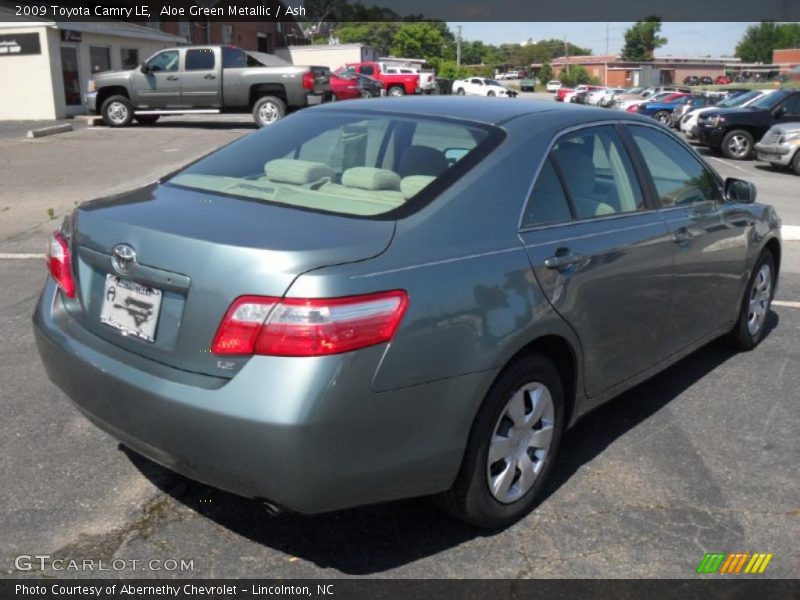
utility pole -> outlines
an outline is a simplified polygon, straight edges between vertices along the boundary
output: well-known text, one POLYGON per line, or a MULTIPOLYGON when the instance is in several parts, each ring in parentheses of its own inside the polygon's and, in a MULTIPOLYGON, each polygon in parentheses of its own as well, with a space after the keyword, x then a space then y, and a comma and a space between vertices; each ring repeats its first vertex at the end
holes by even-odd
POLYGON ((609 51, 609 24, 607 21, 606 26, 606 45, 605 54, 608 55, 609 51))
POLYGON ((565 67, 567 75, 569 75, 569 63, 568 61, 569 57, 568 44, 566 40, 566 34, 563 39, 564 40, 565 62, 565 67))
POLYGON ((456 45, 456 64, 457 70, 460 69, 461 59, 461 52, 462 30, 462 25, 457 26, 456 45))

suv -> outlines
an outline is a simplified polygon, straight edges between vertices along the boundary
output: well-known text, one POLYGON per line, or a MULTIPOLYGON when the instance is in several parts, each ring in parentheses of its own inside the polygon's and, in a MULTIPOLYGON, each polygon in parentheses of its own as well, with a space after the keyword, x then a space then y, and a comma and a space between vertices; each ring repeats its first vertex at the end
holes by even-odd
POLYGON ((734 108, 711 111, 698 119, 698 136, 700 143, 723 153, 726 157, 741 160, 752 158, 755 141, 761 138, 773 125, 800 121, 800 90, 782 89, 766 95, 745 108, 734 108))

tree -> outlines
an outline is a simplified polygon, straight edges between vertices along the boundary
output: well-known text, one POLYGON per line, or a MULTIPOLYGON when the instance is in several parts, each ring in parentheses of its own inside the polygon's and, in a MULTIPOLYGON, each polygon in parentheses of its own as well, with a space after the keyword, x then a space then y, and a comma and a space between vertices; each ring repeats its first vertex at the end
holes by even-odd
POLYGON ((598 83, 597 79, 590 76, 589 72, 581 65, 570 65, 568 71, 566 68, 562 69, 559 75, 559 79, 561 83, 568 87, 573 87, 582 84, 594 84, 598 83))
POLYGON ((752 25, 748 27, 744 35, 736 47, 736 56, 746 62, 772 63, 772 51, 779 48, 790 48, 797 47, 800 42, 800 23, 788 23, 778 24, 770 22, 763 22, 757 25, 752 25))
POLYGON ((391 51, 393 40, 401 25, 399 22, 390 21, 388 22, 350 22, 340 24, 335 30, 335 36, 342 43, 359 43, 376 48, 381 56, 387 56, 391 51))
POLYGON ((645 61, 652 61, 654 58, 654 51, 668 42, 667 38, 658 36, 661 30, 661 20, 657 17, 649 17, 643 21, 637 21, 634 25, 627 29, 624 35, 625 41, 621 56, 623 60, 636 62, 645 61))
POLYGON ((419 22, 402 22, 394 35, 391 44, 391 52, 393 56, 420 58, 441 58, 445 47, 452 42, 452 34, 449 30, 446 23, 440 21, 428 22, 421 21, 419 22))
POLYGON ((542 66, 538 74, 539 81, 544 84, 553 79, 553 75, 552 68, 550 62, 545 61, 542 66))

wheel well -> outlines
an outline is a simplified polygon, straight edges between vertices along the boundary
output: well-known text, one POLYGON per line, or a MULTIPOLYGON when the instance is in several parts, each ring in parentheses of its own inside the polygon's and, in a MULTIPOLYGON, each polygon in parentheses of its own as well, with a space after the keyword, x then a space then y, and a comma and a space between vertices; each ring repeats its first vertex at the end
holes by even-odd
POLYGON ((525 355, 538 354, 544 356, 552 362, 559 373, 564 391, 566 424, 570 423, 573 413, 575 401, 577 381, 577 369, 575 353, 570 343, 565 339, 557 335, 547 335, 532 341, 516 353, 508 363, 518 360, 524 360, 525 355))
POLYGON ((257 100, 262 97, 269 95, 278 97, 287 105, 287 97, 285 87, 281 84, 273 83, 271 84, 260 84, 252 86, 250 90, 249 101, 249 106, 252 108, 257 100))
POLYGON ((116 95, 122 95, 129 99, 129 95, 127 89, 121 86, 111 86, 102 88, 97 93, 96 108, 99 113, 104 101, 111 96, 116 95))
POLYGON ((772 255, 775 262, 775 267, 776 273, 780 273, 781 249, 780 244, 776 238, 772 238, 767 242, 764 249, 770 251, 772 255))

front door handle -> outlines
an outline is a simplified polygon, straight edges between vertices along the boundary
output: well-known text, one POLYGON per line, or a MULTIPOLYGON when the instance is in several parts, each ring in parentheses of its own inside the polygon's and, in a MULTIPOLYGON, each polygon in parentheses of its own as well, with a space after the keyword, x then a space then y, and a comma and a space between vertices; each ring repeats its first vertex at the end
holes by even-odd
POLYGON ((545 267, 549 269, 561 269, 586 260, 585 256, 566 251, 567 252, 558 252, 553 256, 545 259, 544 262, 545 267))
POLYGON ((204 79, 209 79, 209 80, 217 78, 216 77, 216 75, 212 74, 206 74, 204 77, 204 79))
POLYGON ((682 244, 687 244, 694 236, 686 227, 682 227, 672 234, 672 239, 675 243, 682 244))
POLYGON ((168 81, 178 81, 179 78, 176 76, 169 76, 165 79, 168 81))

